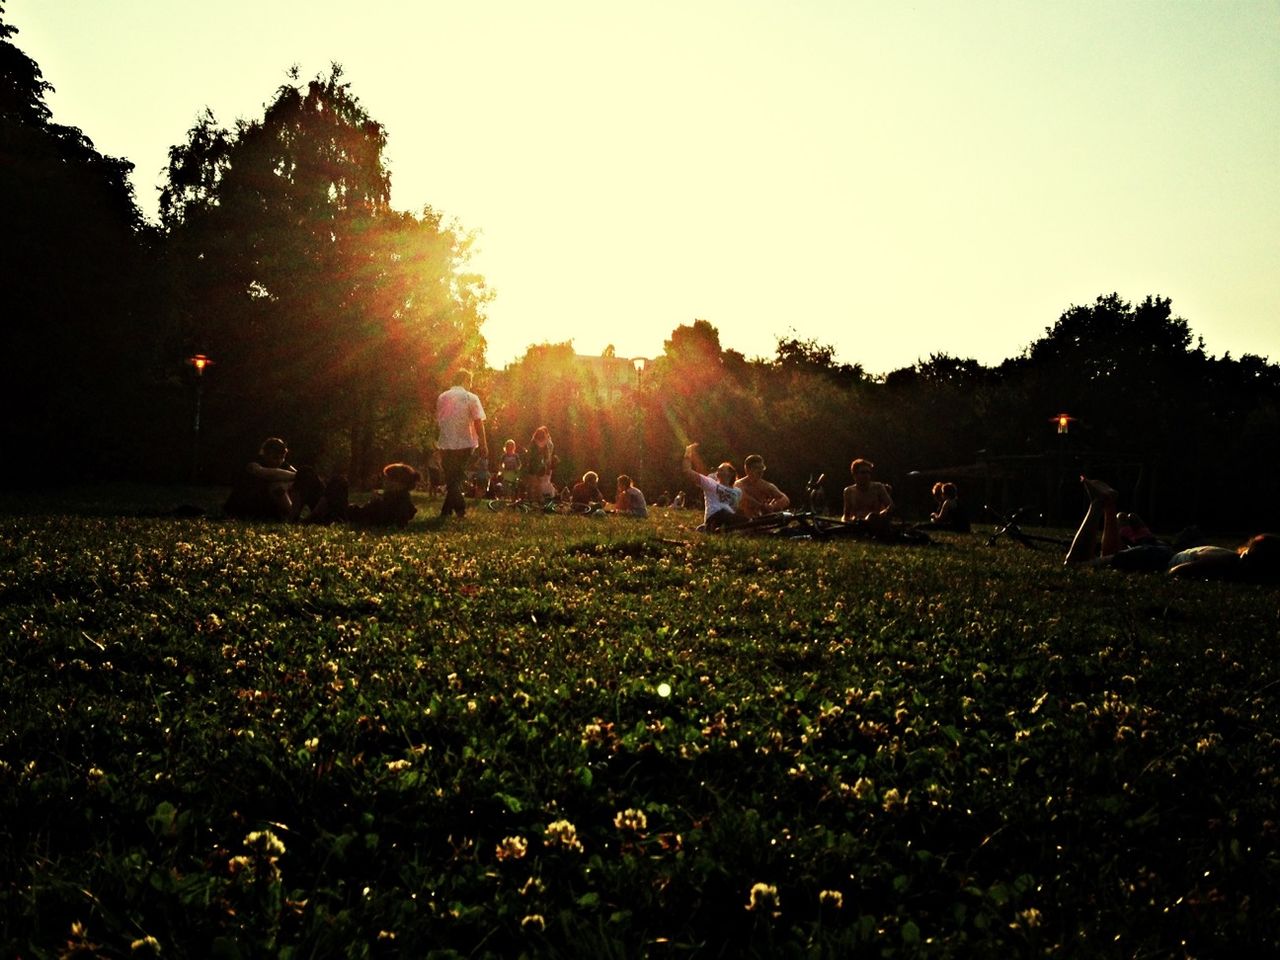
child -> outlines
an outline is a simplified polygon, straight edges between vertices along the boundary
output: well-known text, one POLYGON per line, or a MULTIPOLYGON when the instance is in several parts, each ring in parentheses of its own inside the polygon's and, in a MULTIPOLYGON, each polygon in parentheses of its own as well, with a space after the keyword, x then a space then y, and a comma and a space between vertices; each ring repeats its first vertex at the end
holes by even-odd
POLYGON ((410 465, 403 463, 393 463, 383 467, 383 490, 365 506, 349 506, 346 511, 346 519, 353 527, 380 527, 391 526, 406 527, 416 513, 410 494, 420 480, 420 473, 410 465))
POLYGON ((500 459, 500 473, 504 493, 515 494, 518 488, 518 481, 522 464, 514 439, 508 439, 503 445, 503 453, 500 459))

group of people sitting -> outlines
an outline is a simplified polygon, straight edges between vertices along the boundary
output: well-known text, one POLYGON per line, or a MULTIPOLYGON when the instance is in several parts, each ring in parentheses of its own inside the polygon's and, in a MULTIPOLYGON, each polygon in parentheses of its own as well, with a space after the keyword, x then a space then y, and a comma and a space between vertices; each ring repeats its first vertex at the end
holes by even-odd
POLYGON ((382 491, 365 505, 349 503, 349 485, 344 477, 335 477, 326 481, 311 467, 296 468, 288 464, 288 446, 282 439, 273 437, 262 442, 258 455, 235 480, 224 508, 225 514, 233 518, 318 523, 344 522, 359 527, 405 527, 417 512, 410 495, 421 479, 420 473, 408 464, 396 462, 382 468, 382 491))
MULTIPOLYGON (((423 479, 419 471, 407 463, 390 463, 382 469, 382 489, 365 505, 351 504, 348 480, 341 476, 324 480, 314 468, 290 466, 286 441, 273 437, 263 441, 257 455, 235 479, 223 513, 232 518, 317 523, 345 522, 358 527, 405 527, 417 513, 410 494, 423 479)), ((515 453, 515 441, 507 441, 501 462, 502 474, 511 473, 510 488, 537 502, 560 495, 549 481, 556 457, 546 427, 540 427, 525 458, 515 453)), ((596 511, 643 518, 649 514, 645 496, 626 473, 617 477, 615 497, 607 499, 599 488, 599 474, 590 470, 570 489, 567 485, 562 494, 585 512, 596 511)))
MULTIPOLYGON (((762 456, 754 454, 745 458, 741 477, 731 461, 722 462, 714 471, 706 471, 696 442, 686 446, 682 464, 684 472, 702 490, 704 499, 704 519, 702 528, 708 532, 745 525, 756 519, 787 510, 791 504, 790 498, 764 476, 766 465, 762 456)), ((895 506, 889 485, 872 479, 875 465, 865 458, 857 458, 849 465, 853 483, 844 488, 841 519, 844 523, 860 525, 870 531, 887 530, 893 525, 895 506)), ((934 484, 933 492, 937 506, 928 523, 914 526, 968 533, 970 526, 969 515, 953 482, 934 484)))
MULTIPOLYGON (((1237 549, 1196 543, 1190 534, 1168 541, 1156 537, 1137 514, 1118 511, 1118 492, 1102 481, 1081 476, 1090 504, 1071 542, 1064 563, 1102 565, 1124 570, 1167 570, 1171 575, 1233 580, 1272 581, 1280 578, 1280 535, 1258 533, 1237 549)), ((233 518, 317 523, 344 522, 357 527, 405 527, 417 513, 410 494, 423 478, 413 466, 398 461, 382 468, 382 490, 363 506, 350 503, 348 482, 340 476, 326 481, 313 469, 288 465, 288 446, 273 436, 262 443, 257 456, 235 480, 223 511, 233 518)), ((704 494, 703 530, 710 532, 734 528, 790 508, 792 500, 765 476, 766 463, 758 453, 745 457, 741 476, 729 460, 707 472, 696 442, 684 448, 683 471, 704 494)), ((892 522, 894 503, 889 486, 872 479, 874 464, 859 457, 850 464, 853 482, 843 490, 842 521, 886 530, 892 522)), ((566 492, 570 502, 588 512, 609 512, 632 517, 648 516, 646 497, 628 474, 619 475, 612 501, 600 490, 598 472, 588 471, 566 492)), ((518 456, 513 440, 506 442, 500 468, 526 496, 541 498, 547 493, 540 479, 549 479, 556 459, 548 431, 542 426, 534 435, 529 459, 518 456)), ((953 482, 934 484, 936 508, 924 528, 968 532, 971 520, 953 482)))

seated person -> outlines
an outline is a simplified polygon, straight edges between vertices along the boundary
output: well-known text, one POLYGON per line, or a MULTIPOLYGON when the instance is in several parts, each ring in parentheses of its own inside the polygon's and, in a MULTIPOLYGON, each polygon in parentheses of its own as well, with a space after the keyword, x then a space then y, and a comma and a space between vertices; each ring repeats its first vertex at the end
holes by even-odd
POLYGON ((409 495, 420 480, 420 473, 410 465, 403 463, 393 463, 383 467, 383 490, 366 505, 354 505, 347 507, 345 519, 352 525, 359 527, 378 527, 391 526, 406 527, 417 511, 409 495))
POLYGON ((576 506, 590 507, 595 504, 603 503, 605 498, 598 485, 599 475, 594 471, 587 471, 582 477, 581 481, 575 484, 572 488, 570 498, 571 503, 576 506))
POLYGON ((233 483, 232 489, 223 509, 227 516, 243 519, 278 520, 285 521, 294 519, 301 508, 300 501, 296 506, 291 496, 292 486, 298 478, 297 470, 286 463, 288 452, 287 444, 281 439, 273 437, 262 442, 256 458, 249 462, 233 483))
POLYGON ((766 465, 762 456, 753 453, 744 460, 745 475, 736 481, 735 486, 743 491, 743 497, 739 510, 744 517, 751 519, 785 510, 790 506, 790 500, 776 485, 764 479, 766 465))
POLYGON ((930 526, 937 529, 968 533, 971 528, 970 520, 967 509, 960 500, 957 485, 949 481, 941 484, 939 505, 937 510, 930 515, 930 526))
POLYGON ((736 469, 727 461, 720 464, 714 474, 706 474, 698 450, 699 445, 696 441, 686 447, 682 463, 683 470, 702 490, 704 498, 704 521, 702 527, 706 532, 714 532, 721 529, 740 525, 747 521, 738 511, 743 495, 743 491, 734 485, 737 477, 736 469))
POLYGON ((624 474, 617 477, 617 495, 614 504, 614 511, 618 514, 640 518, 647 518, 647 506, 645 498, 641 490, 634 485, 631 477, 624 474))
POLYGON ((870 479, 875 465, 861 457, 852 461, 850 468, 854 483, 844 489, 842 521, 847 522, 859 522, 887 526, 894 504, 887 485, 870 479))

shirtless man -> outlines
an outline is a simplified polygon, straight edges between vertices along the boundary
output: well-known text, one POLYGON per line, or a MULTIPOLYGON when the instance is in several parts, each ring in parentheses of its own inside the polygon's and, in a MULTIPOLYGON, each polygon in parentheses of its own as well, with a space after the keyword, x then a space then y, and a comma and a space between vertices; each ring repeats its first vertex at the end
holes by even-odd
POLYGON ((847 522, 859 521, 877 524, 887 524, 894 505, 886 484, 870 480, 875 465, 861 457, 853 461, 850 468, 854 483, 844 489, 842 521, 847 522))
POLYGON ((743 497, 738 511, 749 520, 768 514, 786 510, 790 505, 790 500, 778 487, 763 477, 766 467, 763 457, 757 454, 747 456, 743 463, 746 475, 736 480, 735 487, 743 491, 743 497))

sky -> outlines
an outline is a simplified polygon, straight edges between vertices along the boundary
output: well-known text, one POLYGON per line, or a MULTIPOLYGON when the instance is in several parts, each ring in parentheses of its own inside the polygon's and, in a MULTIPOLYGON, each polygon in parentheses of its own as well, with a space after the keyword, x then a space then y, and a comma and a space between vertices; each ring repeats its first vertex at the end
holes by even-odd
POLYGON ((138 203, 153 220, 169 146, 180 143, 206 105, 224 125, 258 117, 295 63, 306 79, 340 63, 356 97, 387 130, 393 207, 416 212, 427 204, 478 237, 473 263, 495 292, 484 328, 491 365, 502 367, 532 343, 572 341, 579 352, 655 357, 676 326, 704 318, 719 328, 722 345, 752 357, 773 357, 778 337, 798 336, 834 346, 839 360, 882 374, 941 352, 993 364, 1019 354, 1067 309, 1113 291, 1135 303, 1150 294, 1169 297, 1211 354, 1280 356, 1280 1, 1188 0, 894 0, 651 0, 641 3, 508 0, 346 0, 4 0, 4 17, 57 91, 48 98, 56 122, 80 127, 102 152, 132 160, 138 203))

